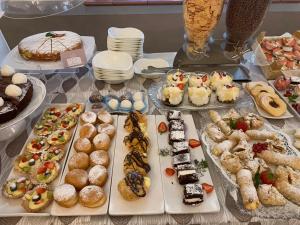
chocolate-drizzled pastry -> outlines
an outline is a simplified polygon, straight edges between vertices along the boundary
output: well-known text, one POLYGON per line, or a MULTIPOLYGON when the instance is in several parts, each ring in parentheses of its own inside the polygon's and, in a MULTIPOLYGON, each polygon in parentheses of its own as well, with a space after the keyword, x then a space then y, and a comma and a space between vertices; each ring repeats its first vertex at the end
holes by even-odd
POLYGON ((149 147, 149 142, 148 138, 144 136, 143 132, 137 130, 133 130, 129 135, 125 136, 124 141, 123 139, 124 144, 128 147, 129 150, 133 150, 134 149, 139 151, 142 152, 146 153, 147 151, 148 145, 149 147))
POLYGON ((134 130, 138 130, 143 131, 143 126, 146 126, 146 119, 142 113, 138 111, 133 111, 135 112, 130 112, 128 116, 125 121, 124 127, 128 132, 132 132, 134 130))
POLYGON ((126 156, 124 160, 124 173, 126 174, 130 172, 134 172, 135 171, 140 173, 140 174, 145 176, 151 169, 150 164, 149 166, 148 161, 146 153, 143 153, 136 150, 134 150, 129 153, 126 156))
POLYGON ((148 190, 149 190, 150 186, 150 179, 149 177, 145 177, 140 174, 137 172, 131 172, 127 173, 125 178, 120 181, 118 185, 118 189, 120 193, 124 199, 130 201, 137 200, 138 198, 145 197, 148 190))

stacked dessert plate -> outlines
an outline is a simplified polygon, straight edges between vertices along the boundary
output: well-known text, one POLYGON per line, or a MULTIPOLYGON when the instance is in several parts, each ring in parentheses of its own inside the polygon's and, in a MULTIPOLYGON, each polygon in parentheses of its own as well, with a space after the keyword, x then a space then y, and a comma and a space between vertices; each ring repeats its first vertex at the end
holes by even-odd
POLYGON ((143 52, 144 34, 143 32, 135 28, 120 28, 112 27, 108 29, 107 44, 107 46, 108 50, 126 52, 131 55, 134 61, 135 61, 142 57, 143 56, 143 52))
POLYGON ((114 84, 118 84, 123 82, 132 78, 134 73, 132 57, 127 53, 123 52, 119 52, 107 50, 105 51, 99 52, 99 53, 95 55, 92 61, 92 64, 95 78, 98 80, 102 80, 106 82, 107 83, 114 84))

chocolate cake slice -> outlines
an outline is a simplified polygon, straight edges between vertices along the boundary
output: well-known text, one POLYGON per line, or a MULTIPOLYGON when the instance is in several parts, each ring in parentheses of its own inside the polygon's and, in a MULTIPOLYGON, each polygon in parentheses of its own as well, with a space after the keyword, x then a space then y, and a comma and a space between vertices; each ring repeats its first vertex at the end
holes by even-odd
POLYGON ((195 183, 199 181, 199 179, 196 170, 195 166, 192 164, 184 164, 182 165, 178 165, 177 168, 177 175, 179 183, 182 185, 190 183, 195 183))
POLYGON ((177 120, 181 119, 181 112, 176 110, 170 110, 169 112, 168 110, 167 116, 167 120, 169 121, 173 120, 177 120))
POLYGON ((12 119, 16 117, 18 113, 18 111, 17 107, 10 102, 8 101, 4 101, 3 107, 2 105, 0 108, 0 123, 3 123, 12 119))
POLYGON ((173 145, 174 142, 180 142, 185 141, 185 132, 183 131, 170 131, 169 136, 169 144, 172 145, 173 145))
POLYGON ((173 155, 176 155, 184 153, 189 153, 189 145, 187 141, 182 141, 180 142, 173 142, 172 147, 173 147, 172 151, 173 155))
POLYGON ((184 122, 183 120, 171 120, 169 124, 169 130, 171 131, 180 130, 178 131, 183 131, 185 127, 184 122))
POLYGON ((184 186, 184 194, 183 203, 187 205, 197 205, 203 202, 203 191, 200 184, 187 184, 185 185, 184 186))
POLYGON ((178 165, 189 164, 191 164, 191 158, 189 153, 184 153, 186 154, 181 154, 173 156, 173 165, 176 169, 178 165))

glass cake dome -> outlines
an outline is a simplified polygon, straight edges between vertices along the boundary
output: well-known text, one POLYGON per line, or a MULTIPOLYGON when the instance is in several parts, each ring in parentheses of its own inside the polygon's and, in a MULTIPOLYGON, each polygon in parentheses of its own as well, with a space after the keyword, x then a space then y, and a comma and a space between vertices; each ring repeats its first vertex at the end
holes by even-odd
POLYGON ((0 0, 1 8, 0 12, 3 11, 4 13, 4 17, 12 18, 17 19, 28 19, 45 17, 65 12, 78 6, 83 3, 84 0, 0 0))

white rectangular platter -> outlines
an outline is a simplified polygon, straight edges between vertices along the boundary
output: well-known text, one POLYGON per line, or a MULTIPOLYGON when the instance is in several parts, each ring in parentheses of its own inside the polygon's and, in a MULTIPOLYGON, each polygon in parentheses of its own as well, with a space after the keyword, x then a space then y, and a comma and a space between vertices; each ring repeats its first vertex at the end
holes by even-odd
MULTIPOLYGON (((0 217, 4 217, 27 216, 50 216, 51 206, 48 207, 40 212, 34 213, 30 213, 25 210, 21 205, 22 199, 11 199, 5 198, 1 193, 0 196, 0 217)), ((49 183, 49 187, 54 187, 58 184, 61 177, 66 160, 68 156, 71 144, 74 137, 75 131, 77 127, 77 125, 71 129, 70 132, 72 132, 72 136, 68 143, 65 146, 65 151, 66 151, 63 159, 59 162, 60 166, 60 171, 58 176, 50 185, 49 183)), ((27 139, 19 154, 23 154, 25 152, 26 148, 27 145, 32 138, 36 137, 35 133, 34 135, 34 130, 32 130, 27 139)), ((46 110, 50 107, 56 107, 60 109, 62 109, 68 106, 70 104, 53 104, 51 105, 47 105, 42 115, 43 115, 46 110)), ((14 170, 14 168, 13 167, 7 179, 9 179, 22 175, 14 170)))
POLYGON ((116 142, 116 146, 114 162, 113 175, 111 189, 109 212, 110 215, 143 215, 164 214, 164 198, 162 190, 161 174, 160 170, 159 153, 157 141, 157 132, 155 122, 155 116, 150 114, 147 118, 148 128, 147 129, 150 141, 150 146, 148 150, 148 158, 151 169, 148 175, 151 180, 151 186, 149 191, 146 196, 135 201, 128 201, 124 200, 118 190, 118 185, 119 181, 125 177, 123 170, 123 161, 128 151, 123 143, 123 139, 128 134, 123 127, 125 122, 126 116, 119 116, 118 123, 118 132, 116 142))
MULTIPOLYGON (((66 208, 59 205, 55 202, 53 204, 51 211, 51 215, 56 216, 85 216, 102 215, 106 215, 108 210, 109 205, 110 191, 111 181, 113 170, 113 162, 115 150, 116 142, 116 136, 115 136, 112 141, 108 153, 109 151, 110 163, 108 169, 108 178, 106 183, 104 187, 104 191, 106 195, 107 199, 105 203, 105 204, 100 207, 95 208, 91 208, 85 207, 78 203, 74 206, 70 208, 66 208)), ((69 161, 76 151, 72 145, 65 167, 63 174, 59 182, 59 184, 61 184, 65 183, 64 179, 66 175, 69 171, 68 166, 69 161)), ((113 124, 117 129, 118 120, 118 116, 114 115, 113 114, 113 118, 114 120, 113 124)), ((79 138, 79 133, 81 125, 79 125, 76 133, 74 139, 75 140, 79 138)))
MULTIPOLYGON (((183 187, 178 182, 176 172, 172 177, 165 175, 165 168, 172 168, 172 156, 164 156, 160 155, 161 172, 162 176, 163 189, 165 201, 165 209, 166 213, 173 214, 183 214, 206 213, 212 213, 220 211, 220 207, 217 196, 215 190, 208 194, 204 193, 204 202, 196 206, 188 206, 183 203, 183 187)), ((183 119, 186 127, 186 135, 187 139, 194 139, 199 140, 196 128, 193 120, 192 115, 183 115, 183 119)), ((158 145, 160 149, 170 148, 170 145, 168 144, 169 136, 168 132, 158 135, 158 145)), ((205 160, 202 148, 200 146, 190 150, 192 160, 198 159, 198 161, 205 160)), ((200 183, 204 183, 213 184, 208 168, 199 179, 200 183)), ((160 115, 156 117, 156 127, 158 127, 159 123, 162 122, 168 123, 166 116, 160 115)))

